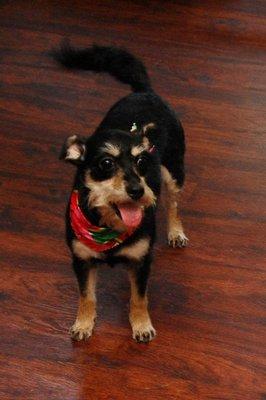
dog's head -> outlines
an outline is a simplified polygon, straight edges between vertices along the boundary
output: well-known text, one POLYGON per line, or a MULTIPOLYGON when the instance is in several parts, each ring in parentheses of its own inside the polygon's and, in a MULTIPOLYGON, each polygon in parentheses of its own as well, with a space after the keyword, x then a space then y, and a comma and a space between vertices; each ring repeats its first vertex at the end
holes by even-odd
POLYGON ((146 208, 155 205, 160 188, 160 170, 159 157, 156 150, 150 141, 148 132, 155 127, 150 124, 138 133, 129 133, 117 130, 100 131, 88 138, 79 137, 75 135, 68 138, 62 149, 61 158, 75 164, 78 168, 79 182, 89 189, 88 204, 89 208, 97 208, 108 217, 102 221, 107 225, 120 226, 119 221, 123 223, 125 227, 133 227, 138 225, 146 208))

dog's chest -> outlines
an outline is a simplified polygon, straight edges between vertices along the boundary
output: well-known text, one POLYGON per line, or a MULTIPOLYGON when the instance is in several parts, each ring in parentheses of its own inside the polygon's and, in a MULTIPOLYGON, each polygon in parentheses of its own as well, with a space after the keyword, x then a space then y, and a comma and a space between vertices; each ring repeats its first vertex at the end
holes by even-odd
POLYGON ((142 238, 135 242, 126 246, 124 245, 120 247, 120 246, 113 252, 111 257, 108 253, 102 252, 97 252, 91 249, 80 241, 75 238, 72 242, 72 247, 74 254, 85 261, 93 259, 101 262, 105 262, 112 263, 112 261, 121 258, 126 258, 133 261, 139 261, 148 253, 150 244, 150 239, 147 237, 142 238))

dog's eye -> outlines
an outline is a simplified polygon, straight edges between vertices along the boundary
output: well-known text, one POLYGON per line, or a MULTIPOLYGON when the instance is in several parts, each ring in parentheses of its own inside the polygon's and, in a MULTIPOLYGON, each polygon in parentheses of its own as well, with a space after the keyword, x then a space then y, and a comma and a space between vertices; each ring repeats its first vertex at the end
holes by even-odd
POLYGON ((114 169, 115 165, 115 163, 113 159, 111 158, 106 158, 102 159, 99 163, 99 168, 100 166, 101 170, 106 171, 110 171, 114 169))
POLYGON ((147 159, 144 157, 139 157, 136 162, 137 167, 140 173, 143 174, 147 171, 148 163, 147 164, 147 159))

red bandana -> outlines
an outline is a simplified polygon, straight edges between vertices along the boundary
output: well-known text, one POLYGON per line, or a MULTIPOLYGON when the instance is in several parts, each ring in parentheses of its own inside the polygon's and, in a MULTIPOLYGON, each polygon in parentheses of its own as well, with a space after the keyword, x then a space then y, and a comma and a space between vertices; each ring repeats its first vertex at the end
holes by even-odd
POLYGON ((73 190, 70 201, 70 219, 72 228, 77 238, 84 244, 93 250, 97 252, 103 252, 112 249, 120 244, 133 234, 136 228, 125 231, 127 232, 120 233, 110 228, 106 227, 101 227, 93 225, 85 216, 80 208, 79 201, 78 190, 73 190))

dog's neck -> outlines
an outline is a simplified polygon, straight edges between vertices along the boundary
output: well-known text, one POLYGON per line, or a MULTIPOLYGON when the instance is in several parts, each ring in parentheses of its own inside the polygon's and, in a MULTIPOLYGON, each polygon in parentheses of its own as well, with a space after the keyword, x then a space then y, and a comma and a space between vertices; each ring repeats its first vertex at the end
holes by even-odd
POLYGON ((120 218, 116 214, 114 210, 111 206, 106 205, 105 207, 90 207, 89 203, 90 189, 81 185, 75 185, 74 190, 78 190, 79 204, 80 208, 87 219, 94 225, 100 227, 104 227, 102 226, 108 227, 117 231, 124 231, 127 229, 120 218))
POLYGON ((83 186, 78 186, 80 187, 75 187, 76 190, 78 190, 79 196, 79 201, 80 207, 83 213, 88 220, 90 220, 93 225, 99 226, 101 215, 98 209, 94 207, 89 207, 89 202, 88 202, 90 191, 89 189, 83 186))
POLYGON ((122 243, 133 234, 137 227, 133 228, 135 229, 129 228, 122 232, 113 229, 107 226, 103 227, 93 224, 92 222, 85 214, 82 210, 80 204, 80 194, 78 190, 74 189, 71 195, 69 209, 69 213, 71 226, 76 237, 79 241, 87 246, 93 250, 97 252, 102 252, 110 250, 118 246, 122 243))
POLYGON ((91 193, 89 188, 84 185, 80 176, 78 175, 73 189, 77 191, 79 200, 79 206, 83 213, 86 218, 94 225, 100 227, 107 227, 118 232, 125 232, 129 230, 135 229, 141 224, 144 214, 140 207, 136 206, 132 202, 132 206, 122 205, 118 206, 119 215, 116 209, 112 205, 107 203, 93 207, 93 203, 90 202, 90 197, 91 193))

